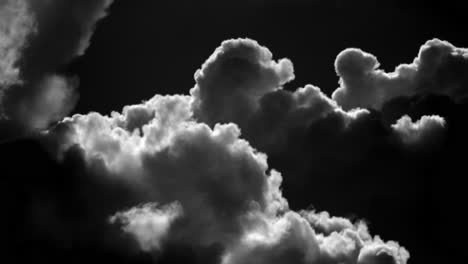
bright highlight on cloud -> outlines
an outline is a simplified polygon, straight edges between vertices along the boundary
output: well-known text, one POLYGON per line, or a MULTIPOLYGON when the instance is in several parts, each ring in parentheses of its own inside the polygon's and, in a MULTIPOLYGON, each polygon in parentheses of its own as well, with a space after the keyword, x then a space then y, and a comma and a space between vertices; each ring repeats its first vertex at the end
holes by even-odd
POLYGON ((404 116, 395 123, 392 127, 400 136, 403 141, 408 144, 415 144, 423 142, 427 142, 433 136, 442 134, 445 126, 445 121, 442 117, 438 116, 424 116, 419 120, 415 122, 408 116, 404 116))
POLYGON ((167 235, 174 220, 181 216, 183 213, 181 207, 176 203, 174 203, 159 209, 156 204, 148 204, 138 207, 133 208, 128 211, 118 213, 110 218, 111 223, 120 222, 123 224, 123 231, 134 235, 143 251, 160 250, 162 241, 167 235))

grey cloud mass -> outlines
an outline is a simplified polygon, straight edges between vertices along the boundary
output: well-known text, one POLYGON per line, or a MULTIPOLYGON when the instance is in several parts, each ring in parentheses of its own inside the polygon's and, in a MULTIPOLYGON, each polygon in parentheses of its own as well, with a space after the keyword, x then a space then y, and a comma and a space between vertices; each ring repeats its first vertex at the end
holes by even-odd
POLYGON ((287 59, 283 59, 276 62, 272 58, 272 53, 266 48, 262 47, 255 41, 248 39, 240 39, 223 42, 203 65, 195 74, 196 85, 190 92, 194 99, 193 106, 195 113, 200 120, 211 125, 220 122, 230 122, 241 123, 244 116, 248 116, 258 109, 258 99, 268 93, 278 89, 284 84, 293 79, 294 75, 292 63, 287 59))
POLYGON ((0 83, 2 88, 0 90, 3 94, 4 85, 10 85, 19 81, 19 71, 17 63, 26 44, 28 36, 34 32, 35 30, 34 18, 29 13, 29 8, 25 1, 2 1, 0 4, 0 55, 1 59, 0 64, 0 83))
MULTIPOLYGON (((436 38, 425 43, 412 63, 400 65, 390 74, 382 70, 376 56, 356 48, 345 49, 337 57, 334 63, 340 86, 330 95, 310 83, 294 89, 289 88, 295 77, 293 63, 287 58, 275 59, 271 51, 252 39, 232 39, 224 41, 194 74, 195 84, 186 95, 156 95, 140 104, 128 105, 108 115, 95 112, 67 117, 78 99, 79 78, 58 73, 58 69, 86 52, 98 21, 104 17, 113 0, 0 0, 0 121, 13 123, 24 131, 41 131, 36 136, 60 162, 70 166, 76 178, 70 179, 58 172, 69 186, 56 195, 49 191, 37 190, 29 197, 33 205, 24 213, 39 231, 68 246, 90 242, 120 249, 132 245, 156 258, 171 245, 183 245, 196 249, 219 248, 216 258, 220 264, 407 264, 411 255, 403 244, 372 234, 367 221, 334 216, 328 212, 309 208, 315 201, 309 197, 337 195, 339 204, 352 210, 366 203, 381 207, 380 193, 415 192, 408 182, 421 180, 412 177, 427 157, 436 152, 451 130, 449 112, 419 111, 415 98, 435 95, 458 112, 457 104, 466 99, 468 83, 468 51, 436 38), (304 202, 298 206, 287 193, 285 185, 304 202)), ((390 211, 406 201, 395 200, 396 207, 383 208, 390 211)), ((439 198, 448 204, 451 196, 439 198)))
POLYGON ((57 69, 67 63, 75 57, 83 54, 87 47, 97 21, 105 15, 105 11, 112 1, 108 0, 90 1, 77 1, 73 0, 59 1, 5 0, 1 2, 0 35, 0 108, 3 122, 9 122, 27 132, 33 130, 47 128, 51 123, 60 120, 70 112, 77 99, 76 89, 78 85, 77 78, 56 74, 57 69))

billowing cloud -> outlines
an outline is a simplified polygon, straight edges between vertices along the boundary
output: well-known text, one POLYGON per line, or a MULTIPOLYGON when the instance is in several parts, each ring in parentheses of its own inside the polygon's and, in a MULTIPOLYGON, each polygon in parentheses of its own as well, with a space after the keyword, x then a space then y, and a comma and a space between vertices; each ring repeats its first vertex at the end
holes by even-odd
POLYGON ((66 120, 65 124, 69 126, 69 145, 77 145, 82 148, 89 163, 96 167, 102 167, 111 176, 129 183, 162 205, 178 202, 183 210, 182 224, 176 224, 171 238, 178 237, 182 240, 188 240, 197 245, 207 245, 233 240, 241 233, 243 220, 254 207, 265 210, 273 206, 284 207, 282 199, 270 191, 269 181, 274 181, 276 177, 267 177, 267 167, 265 155, 258 153, 245 141, 239 139, 240 131, 234 124, 217 125, 212 129, 205 124, 191 121, 190 98, 185 96, 156 96, 139 107, 127 107, 124 115, 115 113, 110 117, 102 116, 96 113, 84 116, 78 115, 66 120), (125 129, 126 124, 132 123, 137 114, 131 110, 139 109, 140 113, 145 113, 141 107, 145 107, 153 117, 140 127, 130 130, 125 129))
MULTIPOLYGON (((352 211, 363 212, 372 205, 381 212, 398 215, 412 229, 410 216, 401 216, 400 207, 423 208, 417 199, 406 201, 391 199, 391 204, 382 202, 384 195, 394 198, 396 193, 411 193, 412 198, 421 194, 408 183, 426 180, 422 164, 433 149, 419 148, 440 141, 441 135, 460 133, 449 130, 453 116, 418 108, 408 102, 420 95, 441 94, 459 116, 461 111, 455 105, 466 96, 466 51, 441 40, 432 40, 426 43, 413 63, 400 65, 392 74, 381 71, 376 57, 359 49, 347 49, 338 55, 335 66, 341 85, 330 97, 312 84, 291 91, 287 86, 294 78, 294 67, 288 58, 276 60, 267 48, 250 39, 232 39, 222 43, 195 74, 195 85, 188 95, 158 95, 140 104, 127 106, 121 111, 107 115, 92 113, 67 117, 44 133, 41 138, 69 169, 55 173, 61 177, 37 177, 19 193, 33 192, 12 207, 28 220, 13 231, 26 236, 50 236, 53 242, 67 248, 102 246, 113 250, 128 246, 128 237, 143 251, 156 255, 173 245, 183 245, 196 250, 214 250, 219 263, 226 264, 246 263, 373 264, 406 264, 410 255, 399 243, 371 235, 367 223, 312 210, 297 210, 323 199, 352 211), (406 97, 400 109, 395 109, 402 97, 406 97)), ((70 112, 76 100, 77 78, 56 74, 57 68, 84 54, 98 20, 105 16, 111 0, 53 0, 47 1, 7 0, 0 3, 0 104, 3 116, 29 129, 44 129, 70 112)), ((464 147, 451 141, 450 147, 460 152, 464 147)), ((451 201, 449 196, 440 198, 448 205, 451 201)), ((448 164, 463 162, 459 156, 448 164)), ((16 183, 23 179, 7 179, 16 183)))
POLYGON ((190 92, 194 99, 193 106, 195 113, 200 120, 211 125, 221 122, 230 122, 241 123, 245 116, 249 116, 259 108, 258 99, 268 93, 278 89, 284 84, 295 78, 292 63, 287 58, 275 62, 272 58, 272 53, 265 47, 260 46, 257 42, 249 39, 238 39, 223 42, 203 65, 195 74, 196 85, 190 92))
MULTIPOLYGON (((294 212, 289 212, 281 217, 267 222, 261 229, 248 233, 236 247, 224 257, 223 263, 306 263, 356 263, 360 264, 371 263, 406 263, 409 257, 409 253, 395 242, 384 242, 378 237, 373 237, 368 233, 367 226, 361 222, 353 224, 348 220, 342 219, 343 225, 335 231, 322 233, 316 230, 315 222, 311 222, 307 220, 316 218, 317 214, 313 212, 302 212, 302 216, 294 212)), ((332 222, 336 219, 330 218, 326 212, 319 215, 322 223, 328 221, 332 222)))
POLYGON ((256 151, 244 140, 240 139, 240 131, 235 124, 216 125, 212 128, 193 119, 192 98, 188 96, 156 96, 143 104, 126 107, 122 114, 114 112, 110 117, 92 113, 88 115, 76 115, 63 121, 62 125, 66 126, 68 142, 64 145, 81 147, 90 168, 99 169, 114 181, 127 182, 137 192, 145 195, 149 201, 153 201, 164 207, 146 205, 120 212, 110 218, 112 222, 123 224, 123 230, 135 237, 143 250, 161 250, 163 241, 175 243, 188 243, 196 247, 208 247, 221 244, 223 250, 222 263, 267 263, 272 261, 290 263, 339 263, 343 261, 359 264, 358 259, 377 259, 383 254, 397 263, 406 263, 409 254, 396 243, 383 241, 368 234, 364 223, 353 224, 345 219, 338 220, 325 213, 319 215, 312 212, 297 213, 289 210, 288 204, 281 191, 282 175, 273 170, 269 170, 265 155, 256 151))
POLYGON ((385 242, 369 234, 365 222, 351 223, 348 219, 331 217, 327 214, 308 211, 296 212, 290 209, 281 189, 282 175, 268 166, 266 155, 258 151, 242 138, 238 125, 228 122, 232 119, 241 124, 255 141, 254 127, 248 127, 254 120, 262 132, 269 125, 271 133, 265 145, 270 146, 275 142, 282 148, 292 132, 307 130, 317 122, 333 122, 324 128, 326 134, 338 128, 340 133, 354 127, 359 120, 367 118, 371 113, 363 109, 345 111, 316 87, 308 85, 293 92, 285 91, 281 86, 293 78, 292 64, 286 59, 276 63, 267 49, 250 40, 233 40, 224 42, 196 75, 197 84, 190 95, 157 96, 139 105, 126 106, 121 113, 114 112, 109 116, 93 113, 73 116, 61 122, 62 151, 79 147, 90 170, 97 171, 110 181, 123 182, 146 203, 154 203, 123 210, 110 217, 111 222, 122 224, 123 232, 132 235, 144 251, 163 251, 165 244, 187 244, 193 247, 208 248, 218 244, 222 249, 220 258, 222 263, 339 263, 346 261, 353 263, 367 263, 371 261, 390 260, 398 264, 405 264, 410 254, 395 242, 385 242), (240 114, 229 109, 245 104, 247 112, 240 114), (217 111, 221 100, 227 111, 217 111), (232 96, 222 97, 233 92, 232 96))
POLYGON ((379 68, 380 64, 375 56, 355 48, 346 49, 337 56, 335 63, 335 68, 340 80, 340 87, 334 91, 332 98, 344 109, 350 109, 360 107, 381 109, 385 102, 400 96, 411 96, 419 94, 437 94, 450 96, 455 102, 466 98, 468 81, 465 73, 468 69, 468 51, 463 48, 457 48, 448 42, 434 39, 427 42, 421 47, 418 55, 411 64, 402 64, 397 67, 394 72, 387 73, 379 68))
MULTIPOLYGON (((164 251, 166 245, 183 244, 195 248, 221 247, 219 259, 223 264, 246 263, 307 263, 406 264, 410 254, 395 241, 386 242, 379 237, 371 235, 365 222, 332 216, 328 213, 292 208, 283 194, 283 180, 293 190, 321 195, 342 192, 348 197, 339 203, 356 207, 363 194, 358 188, 339 187, 337 183, 349 181, 369 184, 376 195, 383 179, 407 165, 400 156, 409 148, 436 140, 446 128, 446 120, 440 116, 423 115, 416 123, 407 115, 389 124, 378 110, 391 99, 423 93, 440 93, 456 99, 464 95, 458 84, 463 83, 463 77, 448 78, 443 70, 455 60, 454 67, 464 67, 464 51, 437 40, 427 42, 413 64, 398 66, 396 73, 388 74, 380 71, 375 57, 357 49, 348 49, 338 56, 336 66, 342 85, 331 98, 315 86, 309 85, 290 91, 284 87, 295 77, 292 62, 287 59, 274 60, 270 50, 249 39, 236 39, 223 42, 195 74, 196 83, 188 95, 157 95, 143 103, 124 107, 121 113, 113 112, 109 116, 96 113, 68 117, 44 134, 44 141, 54 142, 61 160, 72 153, 82 159, 86 179, 97 176, 99 184, 93 194, 106 193, 108 197, 95 205, 87 200, 92 220, 115 224, 131 237, 143 251, 152 252, 164 251), (375 171, 369 168, 380 156, 382 161, 375 166, 391 168, 374 177, 375 171), (112 206, 101 211, 108 201, 112 206), (435 90, 435 86, 446 87, 442 90, 435 90)), ((38 36, 26 45, 27 34, 19 35, 9 56, 20 63, 5 64, 5 83, 15 82, 16 65, 22 80, 8 87, 7 103, 17 102, 14 114, 33 128, 44 128, 67 113, 76 98, 73 91, 78 80, 53 74, 56 67, 84 53, 95 24, 103 16, 110 1, 71 1, 67 5, 52 1, 47 4, 29 3, 36 25, 27 27, 30 33, 37 29, 38 36), (61 36, 63 40, 48 54, 45 49, 53 36, 52 32, 61 36), (69 17, 69 10, 80 10, 69 17), (55 25, 68 19, 73 22, 55 25)), ((87 225, 77 221, 65 227, 77 230, 87 225)), ((42 221, 57 223, 62 218, 43 213, 55 221, 42 221)), ((85 234, 94 232, 93 227, 87 227, 85 234)), ((394 188, 400 192, 404 187, 394 188)))
POLYGON ((27 131, 45 128, 53 122, 60 120, 71 111, 76 100, 76 94, 75 89, 77 85, 76 77, 72 78, 56 74, 57 69, 67 63, 76 56, 82 55, 87 47, 97 21, 105 15, 105 11, 112 1, 108 0, 92 1, 77 1, 73 0, 59 1, 6 0, 1 2, 0 36, 0 103, 2 119, 27 131))

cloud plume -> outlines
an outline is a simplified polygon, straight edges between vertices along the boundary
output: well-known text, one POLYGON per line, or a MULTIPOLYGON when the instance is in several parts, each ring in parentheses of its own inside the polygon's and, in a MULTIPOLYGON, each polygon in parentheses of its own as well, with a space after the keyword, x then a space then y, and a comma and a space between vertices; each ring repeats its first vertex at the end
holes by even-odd
POLYGON ((87 47, 97 21, 105 15, 105 11, 112 2, 108 0, 92 1, 77 1, 73 0, 57 1, 6 0, 1 2, 0 37, 0 103, 2 120, 27 132, 33 130, 46 128, 52 123, 60 120, 71 111, 77 98, 76 88, 78 84, 75 77, 70 77, 55 72, 76 56, 83 55, 87 47))

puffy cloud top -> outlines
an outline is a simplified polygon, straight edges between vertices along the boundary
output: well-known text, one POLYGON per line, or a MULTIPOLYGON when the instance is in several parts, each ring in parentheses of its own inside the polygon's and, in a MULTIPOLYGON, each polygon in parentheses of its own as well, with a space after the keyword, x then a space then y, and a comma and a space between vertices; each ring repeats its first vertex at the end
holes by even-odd
POLYGON ((375 56, 355 48, 346 49, 337 56, 335 63, 335 68, 340 80, 340 86, 333 94, 332 98, 345 109, 350 109, 358 107, 381 109, 384 103, 396 97, 430 93, 451 96, 456 102, 466 97, 467 93, 465 88, 468 84, 468 80, 465 73, 468 68, 468 54, 466 49, 458 48, 447 42, 436 38, 425 43, 421 48, 418 55, 411 64, 403 64, 396 67, 395 72, 387 73, 379 68, 380 64, 375 56))

